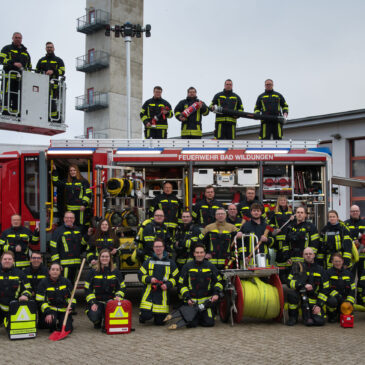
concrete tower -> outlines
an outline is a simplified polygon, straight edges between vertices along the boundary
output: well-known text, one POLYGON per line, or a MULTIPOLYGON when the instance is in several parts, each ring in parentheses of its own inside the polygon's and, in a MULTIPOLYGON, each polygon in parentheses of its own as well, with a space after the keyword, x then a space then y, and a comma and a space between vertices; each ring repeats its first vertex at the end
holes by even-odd
MULTIPOLYGON (((127 138, 126 75, 126 49, 124 38, 115 38, 113 31, 109 37, 105 37, 105 25, 109 24, 113 26, 125 24, 126 22, 143 25, 143 0, 86 0, 86 15, 77 19, 77 31, 86 34, 85 49, 85 54, 76 59, 76 69, 85 73, 85 90, 84 95, 76 98, 76 109, 84 111, 84 129, 86 138, 127 138)), ((139 118, 139 113, 142 103, 143 42, 143 38, 132 38, 131 47, 131 136, 138 139, 142 137, 142 123, 139 118)))

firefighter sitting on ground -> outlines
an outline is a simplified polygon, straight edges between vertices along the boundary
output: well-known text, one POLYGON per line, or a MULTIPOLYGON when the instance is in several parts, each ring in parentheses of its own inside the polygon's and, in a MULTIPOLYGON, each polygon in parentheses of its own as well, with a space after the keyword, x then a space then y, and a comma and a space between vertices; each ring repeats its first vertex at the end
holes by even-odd
POLYGON ((138 276, 140 282, 144 284, 145 288, 143 294, 140 306, 140 314, 139 319, 140 323, 143 323, 154 318, 154 325, 164 325, 163 321, 169 312, 169 296, 168 291, 176 286, 176 282, 178 275, 178 270, 174 261, 168 258, 168 254, 165 250, 164 242, 159 239, 155 239, 153 243, 153 256, 144 262, 139 271, 138 276))
POLYGON ((324 325, 325 321, 323 307, 326 303, 328 297, 329 287, 329 283, 327 275, 323 268, 314 262, 315 256, 313 249, 309 247, 304 249, 303 254, 304 262, 297 262, 293 263, 292 270, 288 278, 289 285, 292 290, 288 292, 287 299, 289 303, 289 308, 288 312, 289 316, 287 323, 288 326, 292 326, 296 324, 298 320, 298 310, 299 304, 301 304, 303 321, 305 325, 310 326, 314 325, 319 326, 324 325))
POLYGON ((115 268, 110 251, 107 249, 102 249, 98 255, 96 267, 95 269, 91 269, 85 282, 85 291, 87 306, 87 316, 94 324, 94 328, 98 329, 100 328, 104 329, 105 311, 106 304, 109 300, 118 299, 120 300, 124 298, 125 290, 124 276, 119 270, 115 268))

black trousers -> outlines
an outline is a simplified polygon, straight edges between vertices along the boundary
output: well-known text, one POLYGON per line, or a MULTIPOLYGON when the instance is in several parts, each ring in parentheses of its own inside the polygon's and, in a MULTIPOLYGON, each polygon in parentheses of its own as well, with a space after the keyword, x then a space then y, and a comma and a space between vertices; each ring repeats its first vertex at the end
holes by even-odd
MULTIPOLYGON (((48 328, 53 331, 58 330, 62 328, 63 322, 66 312, 51 311, 50 313, 53 317, 51 324, 45 322, 45 327, 48 328)), ((69 315, 66 322, 65 331, 69 331, 73 330, 73 324, 72 326, 73 321, 72 316, 70 313, 69 315)))
POLYGON ((259 139, 268 140, 270 140, 272 135, 274 140, 281 140, 282 138, 282 124, 278 122, 269 122, 261 121, 261 123, 260 134, 259 139))
POLYGON ((163 321, 167 315, 167 313, 155 313, 149 310, 141 309, 140 312, 140 316, 139 318, 141 323, 143 323, 152 319, 154 319, 154 324, 157 325, 163 325, 165 324, 163 321))
POLYGON ((104 320, 105 316, 105 311, 106 303, 101 302, 97 302, 98 308, 96 311, 91 310, 91 305, 87 312, 87 315, 91 322, 95 323, 93 324, 98 324, 102 322, 104 320))
POLYGON ((223 140, 234 140, 236 137, 236 125, 235 123, 227 122, 216 122, 215 125, 215 130, 214 134, 216 139, 223 140))
POLYGON ((148 139, 166 139, 167 137, 167 129, 166 129, 147 128, 146 127, 144 134, 145 132, 145 138, 148 139))

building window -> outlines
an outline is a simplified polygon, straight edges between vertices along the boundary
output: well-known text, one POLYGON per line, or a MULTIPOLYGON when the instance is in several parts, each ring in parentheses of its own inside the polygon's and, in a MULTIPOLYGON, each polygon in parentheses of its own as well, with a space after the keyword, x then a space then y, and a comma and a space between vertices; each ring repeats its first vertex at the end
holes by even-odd
POLYGON ((91 24, 95 23, 96 19, 95 13, 95 9, 89 10, 89 14, 88 12, 89 18, 89 23, 91 24))
POLYGON ((89 88, 87 91, 87 102, 89 105, 94 103, 94 88, 89 88))
MULTIPOLYGON (((351 164, 350 175, 353 178, 365 180, 365 139, 358 139, 354 140, 351 140, 350 143, 351 164)), ((361 215, 365 217, 365 189, 355 188, 351 188, 351 205, 355 204, 359 206, 361 211, 361 215)))
POLYGON ((92 49, 88 50, 88 63, 90 64, 94 62, 95 49, 92 49))

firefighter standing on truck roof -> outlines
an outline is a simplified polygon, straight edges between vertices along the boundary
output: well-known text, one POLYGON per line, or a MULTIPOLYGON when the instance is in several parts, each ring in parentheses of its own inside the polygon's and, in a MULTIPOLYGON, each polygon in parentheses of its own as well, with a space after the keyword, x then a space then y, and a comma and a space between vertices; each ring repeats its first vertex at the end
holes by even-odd
POLYGON ((65 66, 63 60, 54 54, 55 48, 52 42, 46 42, 46 56, 42 57, 38 62, 36 68, 36 73, 43 73, 49 76, 50 80, 50 88, 49 90, 52 101, 51 110, 51 117, 57 120, 58 116, 56 100, 59 98, 59 88, 58 81, 59 77, 63 77, 65 74, 65 66))
POLYGON ((29 258, 29 244, 37 244, 39 241, 39 232, 37 229, 34 233, 27 228, 21 225, 21 216, 17 214, 11 215, 11 227, 2 232, 0 239, 1 252, 13 251, 15 258, 15 267, 22 269, 30 265, 29 258))
POLYGON ((14 71, 21 73, 24 70, 31 70, 32 67, 31 62, 31 58, 26 47, 22 43, 22 34, 18 32, 14 32, 12 38, 12 43, 2 48, 0 55, 0 64, 4 65, 5 79, 5 95, 2 95, 5 100, 3 114, 10 112, 13 113, 18 113, 20 107, 18 104, 18 93, 20 90, 20 78, 18 78, 16 73, 8 73, 14 71), (10 93, 10 106, 7 101, 10 93))
POLYGON ((206 249, 206 258, 220 270, 224 269, 226 264, 230 261, 231 255, 231 243, 238 230, 234 225, 226 222, 226 212, 224 208, 218 208, 215 212, 216 221, 213 223, 206 226, 200 236, 200 240, 204 245, 206 249))
MULTIPOLYGON (((268 78, 265 82, 265 92, 259 95, 257 99, 254 111, 255 114, 260 114, 274 116, 279 116, 283 115, 287 119, 289 109, 287 104, 283 96, 279 93, 273 90, 274 81, 268 78)), ((282 127, 282 123, 278 122, 270 121, 263 121, 262 119, 260 132, 259 139, 270 139, 272 135, 274 140, 281 140, 283 136, 282 127)))
POLYGON ((75 221, 75 216, 73 212, 67 211, 64 216, 64 224, 59 227, 52 233, 52 237, 50 243, 51 262, 60 262, 63 268, 63 276, 69 279, 73 284, 78 270, 81 263, 81 259, 80 256, 82 252, 82 246, 87 245, 83 238, 80 228, 74 225, 75 221))
POLYGON ((168 258, 168 254, 164 250, 164 244, 162 240, 156 239, 153 244, 153 254, 151 258, 144 262, 139 271, 138 275, 139 281, 145 285, 145 289, 142 298, 140 306, 140 315, 139 320, 141 324, 153 318, 154 318, 154 325, 162 325, 164 324, 163 320, 169 312, 169 301, 168 290, 176 286, 176 282, 178 275, 178 270, 174 261, 168 258))
POLYGON ((85 212, 90 205, 92 194, 89 183, 86 179, 84 179, 80 173, 79 169, 77 165, 70 165, 68 175, 66 180, 60 181, 58 173, 54 164, 54 170, 52 173, 52 180, 57 189, 65 189, 65 196, 66 210, 74 212, 75 218, 75 225, 79 227, 85 232, 85 227, 88 222, 86 222, 85 212))
POLYGON ((193 208, 192 216, 196 224, 203 228, 207 225, 215 222, 215 212, 218 208, 222 208, 224 206, 220 202, 215 199, 215 193, 213 185, 208 185, 205 189, 204 194, 204 198, 196 203, 193 208))
POLYGON ((9 320, 9 308, 10 304, 13 300, 26 301, 31 297, 31 291, 30 285, 27 281, 23 271, 15 267, 14 266, 14 256, 13 252, 9 251, 2 254, 1 258, 0 275, 0 324, 5 324, 5 327, 7 327, 9 320))
POLYGON ((140 117, 145 127, 145 131, 144 133, 146 139, 167 139, 167 134, 168 124, 167 119, 173 117, 173 112, 170 103, 165 100, 161 98, 162 92, 162 88, 159 86, 155 86, 153 92, 153 97, 145 102, 142 107, 140 113, 140 117))
POLYGON ((156 196, 153 200, 149 209, 149 214, 152 219, 154 212, 158 209, 163 210, 164 214, 164 223, 168 228, 171 239, 175 236, 175 231, 181 218, 181 213, 183 208, 182 203, 173 192, 173 187, 171 182, 167 181, 163 183, 163 193, 156 196))
POLYGON ((199 325, 206 327, 214 326, 215 322, 214 303, 219 299, 219 295, 223 292, 222 278, 216 267, 205 258, 205 249, 203 244, 197 244, 194 249, 194 259, 186 264, 183 268, 179 280, 180 292, 184 300, 189 306, 200 305, 204 305, 204 310, 198 312, 194 319, 188 323, 188 327, 195 327, 199 325))
POLYGON ((106 305, 109 300, 118 299, 120 300, 124 298, 125 286, 123 274, 115 267, 109 249, 102 249, 97 259, 96 268, 89 271, 84 287, 85 291, 87 306, 87 310, 86 312, 88 317, 94 324, 94 328, 103 328, 105 316, 105 309, 106 305))
POLYGON ((205 103, 197 98, 197 92, 194 87, 190 87, 187 91, 187 98, 180 101, 175 108, 174 111, 176 119, 181 122, 181 139, 201 139, 202 135, 202 117, 209 115, 209 110, 205 103), (198 109, 193 112, 187 117, 182 114, 187 108, 195 104, 193 103, 197 103, 198 109))
MULTIPOLYGON (((215 105, 222 107, 226 109, 237 111, 242 111, 244 110, 241 98, 236 94, 232 90, 233 84, 232 80, 228 79, 225 82, 223 91, 216 94, 211 102, 210 107, 211 108, 215 105)), ((236 131, 237 117, 233 117, 228 115, 222 114, 216 114, 215 123, 215 131, 214 133, 215 139, 224 140, 231 140, 236 139, 236 131)))

